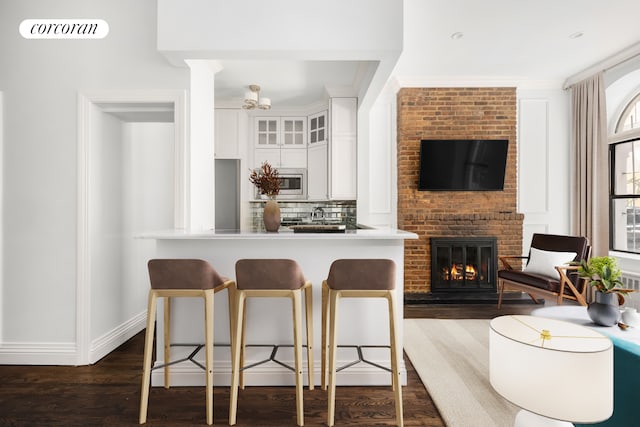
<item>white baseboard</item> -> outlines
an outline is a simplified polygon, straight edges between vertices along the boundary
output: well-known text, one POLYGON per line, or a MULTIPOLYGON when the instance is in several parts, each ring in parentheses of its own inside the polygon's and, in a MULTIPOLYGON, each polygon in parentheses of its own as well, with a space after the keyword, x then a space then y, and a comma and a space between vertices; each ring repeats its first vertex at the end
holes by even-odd
POLYGON ((146 320, 147 312, 145 310, 114 329, 91 342, 89 358, 90 364, 94 364, 141 331, 146 327, 146 320))
MULTIPOLYGON (((387 372, 366 364, 359 364, 337 373, 336 386, 391 386, 391 374, 387 372)), ((295 378, 293 372, 270 361, 269 363, 249 369, 245 373, 245 382, 247 386, 295 386, 295 378)), ((190 362, 185 362, 170 366, 170 386, 205 386, 205 375, 202 369, 190 362)), ((230 386, 231 367, 229 361, 214 361, 214 386, 230 386)), ((151 386, 164 386, 164 370, 160 368, 152 371, 151 386)), ((314 367, 314 380, 316 388, 321 386, 321 365, 319 361, 314 367)), ((400 367, 401 375, 401 384, 406 386, 407 382, 406 368, 403 362, 400 367)), ((304 363, 304 386, 308 385, 306 365, 304 363)), ((346 360, 337 362, 337 366, 350 362, 346 360)))
POLYGON ((21 342, 17 343, 9 342, 5 342, 0 345, 0 364, 15 365, 76 365, 77 360, 75 343, 27 343, 21 342))
MULTIPOLYGON (((0 364, 15 365, 61 365, 74 366, 78 364, 78 351, 76 343, 35 343, 13 342, 0 343, 0 364)), ((89 359, 91 364, 98 361, 146 327, 146 310, 95 340, 91 344, 89 359)))

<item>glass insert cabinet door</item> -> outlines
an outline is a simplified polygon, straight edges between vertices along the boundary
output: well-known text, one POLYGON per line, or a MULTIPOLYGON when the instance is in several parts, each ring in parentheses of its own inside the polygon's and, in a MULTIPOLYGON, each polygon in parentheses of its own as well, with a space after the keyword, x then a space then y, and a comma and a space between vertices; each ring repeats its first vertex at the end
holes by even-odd
POLYGON ((279 144, 279 127, 280 123, 278 118, 256 118, 256 142, 257 146, 266 147, 270 146, 275 147, 279 144))
POLYGON ((309 116, 308 127, 309 125, 309 137, 308 141, 309 145, 313 145, 322 143, 326 143, 327 135, 326 130, 327 132, 326 122, 327 124, 327 110, 319 113, 309 116))
POLYGON ((282 145, 288 147, 306 147, 306 118, 299 117, 301 118, 281 118, 281 125, 282 145))

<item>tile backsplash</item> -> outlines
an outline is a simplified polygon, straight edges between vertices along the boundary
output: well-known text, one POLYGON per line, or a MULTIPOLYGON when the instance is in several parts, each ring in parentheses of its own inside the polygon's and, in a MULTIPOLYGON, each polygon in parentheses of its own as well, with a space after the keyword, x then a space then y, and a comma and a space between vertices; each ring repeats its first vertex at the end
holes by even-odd
MULTIPOLYGON (((312 220, 312 214, 314 221, 320 221, 329 222, 333 224, 344 224, 349 228, 356 228, 356 201, 321 201, 311 202, 278 200, 281 212, 282 225, 284 226, 304 222, 308 222, 312 220)), ((253 229, 259 231, 264 231, 264 226, 262 216, 265 201, 252 201, 250 205, 249 213, 250 217, 250 223, 253 229)))

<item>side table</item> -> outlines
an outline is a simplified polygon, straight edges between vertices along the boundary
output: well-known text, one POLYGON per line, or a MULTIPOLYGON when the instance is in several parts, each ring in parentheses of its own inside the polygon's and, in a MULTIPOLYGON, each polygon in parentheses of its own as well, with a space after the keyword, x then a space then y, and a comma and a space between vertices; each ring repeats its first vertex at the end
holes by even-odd
POLYGON ((609 336, 614 344, 614 411, 612 417, 605 422, 589 425, 616 427, 639 425, 640 415, 638 411, 638 400, 636 394, 640 387, 640 328, 629 327, 625 331, 616 326, 609 327, 599 326, 592 322, 587 313, 586 307, 581 306, 561 305, 536 309, 531 314, 535 316, 545 317, 563 320, 591 328, 609 336))

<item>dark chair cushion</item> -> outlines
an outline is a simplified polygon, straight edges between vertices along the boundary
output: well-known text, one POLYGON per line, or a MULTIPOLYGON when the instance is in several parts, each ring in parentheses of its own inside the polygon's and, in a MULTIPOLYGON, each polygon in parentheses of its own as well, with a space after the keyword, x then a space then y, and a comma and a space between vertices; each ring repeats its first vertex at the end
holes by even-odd
MULTIPOLYGON (((537 288, 558 293, 560 289, 560 284, 559 280, 555 280, 545 276, 517 270, 501 270, 497 273, 499 278, 505 280, 518 283, 523 284, 537 288)), ((577 275, 575 274, 568 275, 573 284, 576 285, 578 292, 582 292, 584 286, 584 282, 577 279, 577 275)), ((567 285, 566 287, 565 285, 564 294, 572 296, 573 294, 567 285)))

